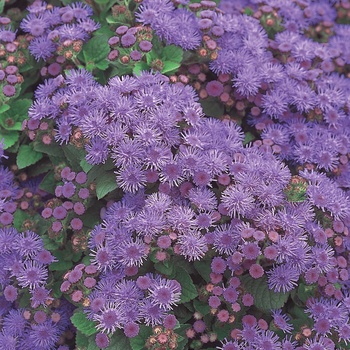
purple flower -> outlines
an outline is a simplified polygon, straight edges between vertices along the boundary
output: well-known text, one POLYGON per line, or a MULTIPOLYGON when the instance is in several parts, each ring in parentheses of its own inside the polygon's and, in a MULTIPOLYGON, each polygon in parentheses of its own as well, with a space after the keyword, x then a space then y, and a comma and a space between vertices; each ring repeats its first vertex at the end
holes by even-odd
POLYGON ((25 232, 20 234, 18 238, 14 243, 14 250, 16 251, 23 256, 29 258, 27 257, 31 258, 35 255, 40 251, 44 249, 44 245, 42 239, 35 233, 31 231, 27 231, 25 232))
POLYGON ((3 320, 2 329, 5 334, 9 335, 14 337, 23 336, 23 335, 29 324, 27 320, 25 319, 23 315, 24 309, 11 309, 6 315, 3 320))
POLYGON ((234 81, 233 85, 242 96, 247 97, 256 95, 261 85, 261 78, 258 73, 254 68, 250 67, 246 67, 239 72, 234 80, 234 81))
POLYGON ((99 313, 93 316, 93 320, 98 322, 96 328, 107 334, 115 332, 117 328, 121 328, 121 327, 123 320, 121 316, 119 308, 113 302, 109 302, 104 305, 104 306, 99 313))
POLYGON ((146 247, 142 240, 137 237, 135 241, 131 240, 133 239, 128 240, 124 240, 116 249, 116 254, 120 263, 125 266, 141 266, 144 260, 147 256, 147 252, 146 247))
POLYGON ((49 27, 49 23, 48 23, 43 15, 43 14, 36 15, 32 13, 29 13, 26 18, 23 19, 20 25, 21 29, 22 29, 26 32, 29 33, 35 37, 42 36, 49 27))
POLYGON ((29 50, 30 52, 35 58, 38 62, 41 59, 46 60, 51 57, 54 53, 56 49, 55 45, 47 36, 43 35, 42 36, 36 37, 32 40, 31 41, 29 45, 29 50))
POLYGON ((145 325, 150 326, 148 325, 154 326, 162 323, 164 318, 167 316, 166 311, 157 304, 154 304, 152 300, 150 299, 145 299, 141 302, 140 309, 140 314, 143 318, 144 322, 145 325))
POLYGON ((179 246, 179 250, 180 254, 190 261, 202 259, 208 250, 207 243, 205 237, 201 235, 198 231, 191 230, 186 233, 179 235, 177 242, 179 246))
POLYGON ((136 193, 136 192, 146 185, 146 178, 145 173, 140 166, 136 165, 133 166, 131 165, 115 173, 117 174, 116 178, 117 184, 126 192, 136 193))
POLYGON ((60 331, 56 324, 54 324, 50 319, 45 322, 40 324, 32 324, 29 334, 29 339, 30 343, 34 348, 41 349, 53 349, 60 336, 60 331))
POLYGON ((229 215, 234 217, 243 216, 249 214, 249 212, 253 210, 254 206, 254 198, 243 186, 239 185, 231 185, 224 190, 222 194, 222 202, 228 211, 229 215))
POLYGON ((154 280, 150 287, 148 289, 149 294, 148 298, 150 298, 152 304, 156 305, 165 310, 171 310, 172 306, 180 302, 181 292, 181 285, 175 280, 159 279, 161 280, 154 280))
POLYGON ((51 291, 46 289, 46 288, 40 286, 36 286, 35 288, 30 291, 31 295, 31 306, 34 308, 38 307, 40 305, 46 305, 46 302, 54 300, 53 299, 53 298, 49 296, 49 295, 51 291))
POLYGON ((8 29, 2 26, 0 29, 0 40, 4 42, 11 43, 16 39, 16 32, 14 32, 10 29, 8 29))
POLYGON ((128 338, 132 338, 138 335, 139 331, 139 325, 134 322, 130 322, 124 325, 124 333, 128 338))
POLYGON ((102 349, 107 348, 109 345, 109 338, 106 334, 102 333, 97 333, 96 336, 95 341, 97 346, 102 349))
POLYGON ((96 136, 90 140, 90 143, 85 146, 86 152, 87 150, 86 161, 90 164, 95 165, 99 164, 103 164, 106 162, 108 155, 109 150, 108 149, 108 145, 104 140, 97 136, 96 136))
POLYGON ((27 260, 29 261, 25 261, 19 272, 16 275, 18 283, 21 287, 28 287, 31 289, 38 287, 45 284, 48 276, 48 272, 46 268, 35 261, 27 260))
POLYGON ((99 246, 95 249, 97 250, 92 250, 90 255, 92 256, 91 264, 96 266, 100 271, 105 271, 109 269, 113 269, 115 266, 117 262, 117 258, 115 254, 114 250, 107 246, 103 247, 104 246, 99 246))
POLYGON ((297 285, 300 275, 300 273, 293 267, 287 264, 282 265, 274 266, 271 270, 267 272, 268 276, 268 287, 276 292, 281 292, 285 293, 290 291, 294 289, 297 285))
POLYGON ((290 320, 289 318, 286 314, 282 314, 282 310, 280 309, 276 310, 272 310, 272 315, 274 324, 277 328, 282 330, 285 333, 291 333, 292 329, 293 331, 293 326, 287 322, 291 321, 290 320))

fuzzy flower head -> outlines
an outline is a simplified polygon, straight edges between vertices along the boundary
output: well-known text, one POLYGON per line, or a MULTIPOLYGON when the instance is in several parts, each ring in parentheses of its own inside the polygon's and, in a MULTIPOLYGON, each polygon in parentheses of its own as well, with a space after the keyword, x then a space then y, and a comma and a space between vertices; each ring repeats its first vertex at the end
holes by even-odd
POLYGON ((154 281, 148 289, 149 293, 149 297, 151 301, 154 305, 159 305, 162 309, 167 310, 171 310, 172 306, 180 302, 181 294, 181 285, 175 280, 171 280, 161 279, 158 281, 154 281))

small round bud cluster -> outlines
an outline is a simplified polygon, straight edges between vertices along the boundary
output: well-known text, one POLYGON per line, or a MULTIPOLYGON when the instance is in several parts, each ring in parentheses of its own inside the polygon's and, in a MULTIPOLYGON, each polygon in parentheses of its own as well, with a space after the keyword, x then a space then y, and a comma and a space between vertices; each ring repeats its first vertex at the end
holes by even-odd
MULTIPOLYGON (((28 44, 19 37, 17 39, 16 33, 11 30, 11 20, 6 17, 0 17, 0 89, 3 97, 0 101, 5 102, 10 98, 16 95, 19 90, 19 86, 23 81, 23 77, 19 72, 18 66, 20 66, 24 64, 26 60, 22 50, 27 48, 28 44)), ((14 122, 10 117, 4 122, 10 127, 12 127, 14 122)))
POLYGON ((78 264, 70 271, 65 274, 63 283, 62 283, 60 288, 61 292, 70 296, 71 300, 75 303, 80 303, 85 307, 89 306, 89 301, 88 296, 96 284, 98 275, 98 271, 95 266, 91 265, 78 264))
POLYGON ((119 58, 120 62, 124 64, 133 64, 139 61, 144 57, 147 52, 151 51, 153 46, 152 41, 153 36, 152 29, 147 26, 141 26, 129 27, 125 25, 117 27, 115 31, 116 35, 111 37, 108 41, 111 48, 108 58, 111 61, 115 61, 119 58))
POLYGON ((152 331, 153 331, 152 335, 148 338, 145 345, 146 349, 152 350, 163 349, 177 349, 178 341, 178 336, 173 330, 169 329, 164 329, 163 327, 159 326, 155 326, 152 331))
POLYGON ((26 35, 29 41, 29 51, 34 56, 37 61, 43 60, 49 64, 45 67, 41 71, 41 75, 48 75, 57 76, 62 69, 66 69, 73 68, 70 65, 72 61, 75 62, 82 48, 84 42, 88 40, 92 33, 98 29, 100 25, 90 18, 93 13, 92 8, 85 4, 79 3, 79 5, 69 5, 60 8, 50 5, 42 6, 33 13, 28 14, 22 21, 20 25, 21 29, 28 34, 26 35), (52 17, 52 13, 58 14, 54 21, 50 21, 47 19, 52 17), (61 66, 65 63, 65 67, 61 66))
POLYGON ((45 207, 41 213, 42 217, 51 221, 52 222, 50 231, 52 231, 53 236, 57 236, 66 229, 71 229, 74 233, 72 238, 73 245, 79 250, 84 250, 86 247, 86 240, 82 239, 85 234, 83 234, 83 220, 78 217, 85 213, 91 193, 87 185, 87 174, 82 171, 77 173, 71 170, 68 166, 62 167, 64 168, 58 167, 58 180, 62 180, 62 184, 57 186, 55 190, 56 198, 47 202, 45 207), (76 238, 74 234, 78 234, 79 239, 73 240, 76 238))
POLYGON ((18 205, 16 201, 17 197, 20 196, 17 185, 14 181, 14 176, 12 172, 4 167, 0 166, 0 175, 1 179, 0 184, 0 228, 5 226, 11 225, 14 219, 14 213, 16 210, 18 205))

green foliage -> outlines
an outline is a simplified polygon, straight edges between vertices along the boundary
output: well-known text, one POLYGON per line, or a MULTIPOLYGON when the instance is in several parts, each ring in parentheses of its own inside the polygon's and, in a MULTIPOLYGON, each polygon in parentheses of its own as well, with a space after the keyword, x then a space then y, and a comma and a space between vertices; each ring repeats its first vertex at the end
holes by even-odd
POLYGON ((210 305, 209 307, 208 302, 204 302, 197 299, 196 298, 193 302, 194 307, 196 311, 201 313, 204 316, 208 314, 209 314, 210 310, 210 305))
POLYGON ((241 281, 245 291, 249 293, 253 296, 254 300, 254 305, 259 309, 267 312, 273 309, 278 309, 283 307, 289 297, 290 293, 280 293, 272 291, 268 288, 267 279, 268 277, 264 276, 258 279, 253 279, 250 275, 246 275, 241 277, 241 281))
POLYGON ((135 337, 130 339, 130 343, 132 350, 143 350, 146 342, 150 335, 151 337, 152 333, 152 328, 149 326, 140 325, 139 334, 135 337))
POLYGON ((253 141, 255 140, 255 136, 250 132, 246 132, 248 133, 245 133, 245 137, 243 143, 244 145, 248 144, 253 141))
POLYGON ((216 98, 210 97, 208 97, 208 98, 200 100, 200 103, 203 109, 203 111, 206 116, 215 117, 217 118, 222 116, 224 113, 224 106, 218 102, 216 98))
POLYGON ((77 309, 71 318, 71 321, 78 331, 87 336, 90 336, 96 333, 97 333, 96 326, 95 322, 91 321, 87 319, 85 314, 82 310, 78 309, 77 309))
POLYGON ((172 278, 175 278, 180 284, 182 289, 181 294, 181 298, 180 302, 183 303, 189 302, 198 296, 198 293, 196 288, 190 276, 185 269, 184 269, 180 267, 176 266, 172 278))
POLYGON ((56 182, 54 175, 54 171, 52 170, 53 171, 48 172, 41 182, 39 186, 40 189, 51 194, 55 194, 56 182))
POLYGON ((85 153, 84 149, 75 147, 74 145, 69 144, 61 147, 67 160, 68 160, 70 167, 75 171, 81 171, 81 169, 80 164, 83 159, 85 159, 85 153))
POLYGON ((101 175, 101 176, 96 178, 96 191, 97 199, 101 199, 111 192, 117 188, 116 177, 116 175, 112 172, 106 172, 101 175))
POLYGON ((17 157, 17 165, 19 169, 22 169, 34 164, 38 162, 43 156, 43 154, 34 150, 34 147, 32 143, 28 145, 21 145, 18 152, 17 157))
POLYGON ((2 14, 4 9, 5 4, 5 0, 0 0, 0 14, 2 14))
POLYGON ((199 261, 195 261, 194 264, 195 269, 196 269, 199 274, 206 282, 210 282, 210 275, 211 271, 210 262, 209 260, 203 260, 199 261))
POLYGON ((16 131, 10 131, 5 129, 1 129, 0 127, 0 140, 3 140, 4 142, 4 149, 8 149, 12 146, 18 141, 20 134, 16 131))
POLYGON ((95 32, 93 37, 87 42, 83 45, 82 52, 78 57, 85 63, 87 71, 92 71, 97 68, 98 69, 103 70, 107 69, 109 64, 107 58, 110 51, 108 40, 114 33, 107 28, 102 28, 95 32))

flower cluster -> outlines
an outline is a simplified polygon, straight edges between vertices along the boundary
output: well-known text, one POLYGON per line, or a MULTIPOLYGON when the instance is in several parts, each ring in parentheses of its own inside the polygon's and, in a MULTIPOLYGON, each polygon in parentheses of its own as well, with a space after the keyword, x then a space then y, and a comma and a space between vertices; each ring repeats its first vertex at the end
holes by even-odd
POLYGON ((48 266, 56 261, 54 256, 44 248, 42 239, 35 233, 31 231, 20 233, 13 228, 1 228, 0 232, 1 252, 0 258, 2 270, 0 279, 2 304, 1 313, 2 321, 0 339, 3 347, 13 349, 22 348, 53 349, 60 337, 70 325, 69 316, 71 312, 71 308, 63 302, 51 308, 46 308, 54 300, 51 295, 51 291, 47 289, 48 277, 48 266), (25 303, 17 303, 25 294, 29 294, 30 298, 28 307, 25 303))
MULTIPOLYGON (((15 200, 18 194, 18 190, 17 186, 14 182, 14 177, 12 172, 8 169, 2 165, 0 165, 0 225, 8 225, 12 224, 13 220, 13 214, 16 210, 17 206, 15 200)), ((2 140, 0 143, 0 164, 2 163, 2 158, 8 157, 4 155, 3 147, 4 145, 2 140)))
POLYGON ((0 67, 0 81, 7 106, 0 108, 0 123, 6 143, 0 143, 0 160, 10 168, 0 166, 0 288, 1 308, 0 347, 18 349, 31 347, 41 350, 96 347, 112 349, 115 345, 159 349, 315 349, 347 348, 350 341, 349 308, 350 149, 349 96, 350 49, 346 43, 349 35, 350 1, 274 0, 215 1, 161 0, 130 0, 121 5, 110 1, 78 2, 59 7, 35 0, 17 29, 28 33, 20 40, 6 17, 0 17, 0 56, 7 59, 0 67), (34 81, 20 64, 17 48, 25 50, 27 43, 42 77, 50 77, 44 81, 34 81), (30 93, 16 101, 17 86, 23 79, 35 98, 28 111, 29 119, 22 122, 23 107, 31 102, 30 93), (1 115, 10 116, 13 126, 1 123, 1 115), (91 18, 100 18, 102 29, 89 38, 100 25, 91 18))
POLYGON ((73 234, 71 239, 74 245, 77 250, 84 250, 86 247, 86 238, 83 229, 84 224, 80 217, 86 212, 86 210, 89 204, 89 199, 91 196, 91 192, 87 185, 87 175, 83 171, 76 173, 66 166, 61 170, 59 172, 59 177, 62 181, 62 184, 58 184, 55 189, 55 198, 48 200, 45 204, 45 206, 40 215, 51 224, 48 230, 48 236, 59 240, 62 239, 66 230, 72 230, 73 234))
POLYGON ((56 62, 52 62, 48 68, 49 73, 55 76, 61 69, 60 64, 64 63, 65 59, 69 60, 80 52, 83 43, 88 39, 92 32, 98 29, 100 25, 90 18, 93 13, 92 9, 87 5, 81 2, 75 2, 64 7, 59 7, 48 5, 44 2, 40 1, 36 1, 26 9, 30 12, 22 21, 20 26, 22 30, 31 36, 29 50, 36 60, 42 60, 47 61, 55 55, 57 55, 56 62))
POLYGON ((22 48, 28 45, 19 38, 16 37, 16 32, 11 27, 11 19, 7 17, 0 17, 0 88, 3 95, 0 99, 0 101, 5 102, 10 98, 18 94, 20 85, 23 81, 23 76, 19 73, 18 66, 23 66, 26 61, 26 57, 24 56, 23 51, 19 49, 21 41, 22 48))

